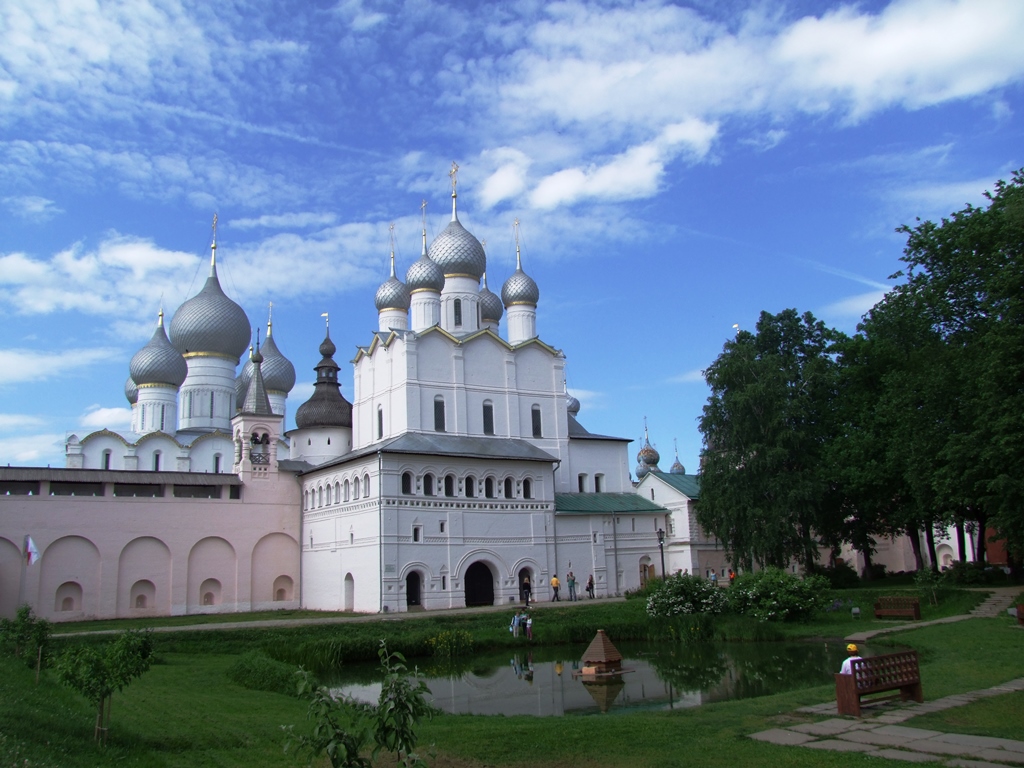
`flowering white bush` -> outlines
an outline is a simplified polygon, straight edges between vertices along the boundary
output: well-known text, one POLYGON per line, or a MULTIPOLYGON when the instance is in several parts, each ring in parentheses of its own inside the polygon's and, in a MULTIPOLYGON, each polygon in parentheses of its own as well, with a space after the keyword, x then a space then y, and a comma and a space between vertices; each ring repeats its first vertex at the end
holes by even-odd
POLYGON ((803 578, 776 568, 770 568, 740 576, 729 590, 729 603, 736 613, 750 615, 761 621, 784 621, 802 618, 824 609, 830 602, 830 586, 828 580, 820 576, 807 576, 803 578))
POLYGON ((646 607, 647 614, 652 618, 667 618, 684 614, 717 614, 722 612, 726 604, 725 590, 720 590, 709 581, 693 575, 675 575, 665 579, 648 599, 646 607))

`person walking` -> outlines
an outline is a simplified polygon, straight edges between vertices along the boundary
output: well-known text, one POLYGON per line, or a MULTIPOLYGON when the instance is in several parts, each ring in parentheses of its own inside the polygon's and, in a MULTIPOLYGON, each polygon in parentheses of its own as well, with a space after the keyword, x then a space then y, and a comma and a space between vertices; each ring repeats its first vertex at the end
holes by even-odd
POLYGON ((525 599, 525 605, 526 609, 529 609, 531 596, 531 585, 530 580, 527 575, 523 580, 521 588, 525 599))
POLYGON ((734 585, 736 578, 736 574, 734 570, 730 568, 729 570, 728 577, 730 587, 734 585))
POLYGON ((566 580, 568 588, 568 597, 569 601, 577 601, 576 586, 576 580, 572 571, 569 571, 566 580))
POLYGON ((526 639, 532 642, 533 636, 533 619, 531 614, 527 614, 526 619, 526 639))
POLYGON ((586 586, 586 590, 592 600, 595 598, 594 579, 592 573, 588 579, 586 586))
POLYGON ((552 601, 560 601, 559 593, 560 583, 556 574, 551 579, 550 583, 553 593, 552 601))

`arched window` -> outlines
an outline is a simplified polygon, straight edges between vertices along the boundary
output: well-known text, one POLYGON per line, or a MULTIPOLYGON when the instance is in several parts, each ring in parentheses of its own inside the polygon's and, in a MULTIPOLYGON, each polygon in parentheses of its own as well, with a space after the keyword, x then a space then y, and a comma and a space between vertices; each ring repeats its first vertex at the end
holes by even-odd
POLYGON ((465 493, 466 497, 471 498, 475 498, 475 481, 473 477, 466 477, 464 483, 465 489, 465 493))
POLYGON ((595 492, 600 493, 604 491, 604 474, 595 474, 594 479, 594 488, 595 492))
POLYGON ((431 474, 425 474, 423 480, 423 489, 424 495, 429 496, 434 496, 434 476, 431 474))
POLYGON ((221 454, 215 454, 213 458, 214 460, 213 470, 215 474, 219 474, 221 471, 221 454))
POLYGON ((490 400, 483 403, 483 433, 486 435, 494 435, 494 417, 493 404, 490 400))
POLYGON ((541 410, 539 405, 535 404, 531 408, 532 418, 532 432, 534 438, 542 438, 542 429, 541 410))
POLYGON ((360 481, 359 477, 356 477, 353 484, 353 498, 357 500, 360 496, 360 481))
POLYGON ((453 302, 454 322, 454 327, 461 327, 462 323, 462 304, 461 299, 456 298, 453 302))
POLYGON ((336 503, 341 503, 342 499, 341 490, 341 486, 340 482, 335 482, 335 490, 334 495, 336 503))
POLYGON ((368 474, 364 474, 363 481, 363 497, 369 497, 370 493, 370 479, 368 474))
POLYGON ((447 497, 455 497, 455 476, 450 474, 445 476, 444 481, 444 495, 447 497))
POLYGON ((438 432, 444 432, 446 424, 445 413, 445 404, 443 396, 437 395, 434 400, 434 429, 438 432))
POLYGON ((402 474, 401 485, 401 491, 403 495, 411 495, 412 493, 413 476, 409 471, 402 474))
POLYGON ((155 451, 153 455, 153 465, 152 467, 153 471, 160 471, 161 457, 161 451, 155 451))
POLYGON ((323 488, 319 487, 317 492, 318 498, 318 502, 317 506, 322 508, 323 504, 323 488))
POLYGON ((309 493, 307 489, 304 493, 303 504, 303 509, 308 511, 309 507, 309 493))
POLYGON ((509 477, 504 479, 504 498, 509 499, 514 498, 514 481, 509 477))
POLYGON ((112 453, 111 450, 104 450, 102 456, 102 469, 107 470, 111 469, 111 457, 112 453))
POLYGON ((210 392, 209 405, 210 409, 209 414, 212 418, 214 415, 214 410, 215 396, 213 391, 210 392))
POLYGON ((523 499, 533 499, 532 483, 531 479, 527 478, 523 480, 523 499))
POLYGON ((350 500, 350 482, 347 478, 344 483, 344 501, 347 502, 350 500))
POLYGON ((162 404, 160 411, 160 431, 165 431, 165 413, 166 405, 162 404))
POLYGON ((485 497, 490 499, 495 497, 494 479, 489 477, 485 481, 485 497))
POLYGON ((378 406, 377 413, 377 439, 383 439, 384 430, 383 411, 382 407, 378 406))
POLYGON ((332 486, 328 483, 326 490, 326 505, 330 506, 332 502, 332 486))

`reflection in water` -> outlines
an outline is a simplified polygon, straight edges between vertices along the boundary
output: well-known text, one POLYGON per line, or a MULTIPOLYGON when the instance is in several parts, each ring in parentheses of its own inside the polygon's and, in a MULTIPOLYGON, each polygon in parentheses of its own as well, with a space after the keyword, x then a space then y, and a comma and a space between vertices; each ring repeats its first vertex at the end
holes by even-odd
MULTIPOLYGON (((633 670, 593 686, 572 675, 586 646, 529 649, 478 656, 454 669, 419 669, 420 676, 427 682, 434 706, 448 713, 549 716, 594 714, 647 708, 662 709, 697 706, 709 702, 766 695, 792 689, 830 684, 845 655, 843 641, 803 643, 732 643, 677 647, 635 643, 617 644, 624 657, 623 666, 633 670)), ((334 692, 375 704, 380 692, 379 673, 368 667, 343 669, 334 683, 334 692)))

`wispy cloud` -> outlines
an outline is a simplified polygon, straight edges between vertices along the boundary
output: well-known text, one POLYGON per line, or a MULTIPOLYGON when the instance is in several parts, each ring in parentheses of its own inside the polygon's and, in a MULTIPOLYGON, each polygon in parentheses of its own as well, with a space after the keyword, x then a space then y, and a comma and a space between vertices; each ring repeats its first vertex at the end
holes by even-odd
POLYGON ((704 371, 701 369, 695 369, 671 377, 667 380, 671 383, 696 383, 705 384, 706 382, 704 375, 704 371))
POLYGON ((2 201, 11 213, 16 217, 23 220, 35 222, 46 222, 64 211, 53 201, 43 197, 31 196, 19 196, 5 197, 2 201))
POLYGON ((97 404, 89 407, 79 420, 80 425, 93 430, 105 428, 116 429, 130 426, 131 420, 131 408, 120 408, 102 407, 97 404))
POLYGON ((230 228, 241 229, 265 228, 270 229, 291 229, 327 226, 337 222, 337 216, 332 213, 296 212, 274 215, 268 214, 253 218, 242 218, 230 220, 225 224, 230 228))
POLYGON ((119 354, 116 350, 101 349, 73 349, 62 352, 44 353, 22 349, 0 349, 0 384, 8 384, 41 381, 64 375, 77 369, 109 361, 119 354))
POLYGON ((0 463, 9 464, 31 465, 46 462, 59 466, 63 466, 63 462, 65 435, 61 433, 40 433, 38 434, 0 434, 0 463))

